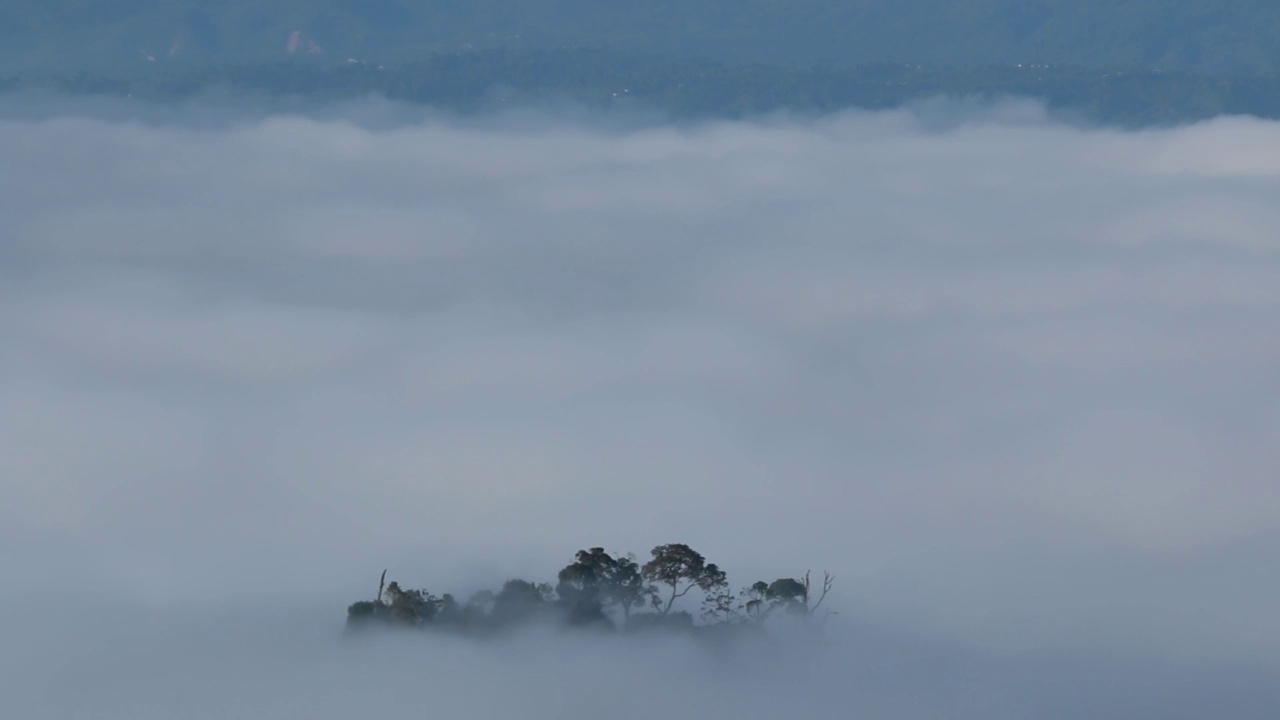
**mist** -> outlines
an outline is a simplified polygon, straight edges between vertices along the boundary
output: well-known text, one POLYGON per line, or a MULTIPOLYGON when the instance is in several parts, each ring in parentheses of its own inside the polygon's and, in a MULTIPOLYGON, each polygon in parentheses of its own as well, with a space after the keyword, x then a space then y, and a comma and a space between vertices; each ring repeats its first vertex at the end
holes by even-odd
POLYGON ((0 106, 0 671, 0 712, 16 717, 345 717, 406 712, 451 717, 621 717, 771 717, 783 712, 878 717, 1277 717, 1280 661, 1280 332, 1280 124, 1240 117, 1137 133, 1063 123, 1032 103, 935 102, 890 112, 695 124, 537 110, 478 118, 457 118, 376 101, 292 114, 214 105, 142 112, 78 103, 0 106), (382 568, 408 586, 462 594, 516 576, 548 580, 582 547, 637 553, 664 542, 687 542, 726 570, 733 585, 827 569, 837 577, 825 631, 763 654, 711 654, 690 643, 538 634, 487 644, 412 635, 351 643, 340 636, 347 603, 372 597, 382 568))

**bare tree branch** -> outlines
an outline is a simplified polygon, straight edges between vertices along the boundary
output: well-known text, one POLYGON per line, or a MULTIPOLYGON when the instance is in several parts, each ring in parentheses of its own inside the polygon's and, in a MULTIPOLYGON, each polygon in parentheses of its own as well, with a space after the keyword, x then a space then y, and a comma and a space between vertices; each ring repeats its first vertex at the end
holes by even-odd
MULTIPOLYGON (((834 576, 824 570, 823 585, 821 594, 815 604, 809 610, 810 615, 817 610, 833 586, 834 576)), ((809 584, 808 580, 809 576, 807 571, 805 580, 806 590, 809 584)))
POLYGON ((662 611, 663 616, 664 615, 668 614, 675 600, 686 595, 692 588, 696 586, 696 583, 691 582, 691 583, 678 592, 677 591, 678 585, 672 585, 672 593, 665 605, 662 611))

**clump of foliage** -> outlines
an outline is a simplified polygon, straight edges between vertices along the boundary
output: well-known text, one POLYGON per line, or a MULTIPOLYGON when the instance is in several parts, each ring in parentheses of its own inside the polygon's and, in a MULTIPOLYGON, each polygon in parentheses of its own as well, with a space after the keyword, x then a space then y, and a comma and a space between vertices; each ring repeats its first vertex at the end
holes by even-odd
POLYGON ((821 583, 813 583, 808 571, 800 578, 783 577, 770 582, 758 581, 733 593, 725 572, 686 544, 664 544, 652 548, 649 560, 641 565, 633 554, 611 554, 601 547, 579 550, 572 561, 557 573, 555 585, 516 578, 507 581, 496 591, 482 590, 461 603, 451 594, 436 595, 424 589, 405 589, 396 580, 387 584, 384 570, 374 601, 359 601, 348 607, 347 629, 359 629, 373 626, 440 630, 471 635, 494 635, 539 623, 609 632, 639 633, 656 631, 697 633, 737 626, 758 626, 774 615, 812 621, 832 587, 835 578, 825 571, 821 583), (677 607, 693 592, 701 600, 699 617, 677 607))

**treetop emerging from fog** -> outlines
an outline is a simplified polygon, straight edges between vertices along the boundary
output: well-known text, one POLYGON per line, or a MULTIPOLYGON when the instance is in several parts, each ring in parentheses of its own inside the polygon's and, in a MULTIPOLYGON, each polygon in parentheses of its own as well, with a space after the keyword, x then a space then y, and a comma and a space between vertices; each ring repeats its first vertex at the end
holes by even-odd
POLYGON ((641 566, 632 554, 612 555, 600 546, 578 551, 573 562, 558 571, 555 584, 516 578, 506 581, 497 592, 481 590, 462 603, 450 593, 437 595, 426 589, 405 589, 396 580, 387 584, 384 570, 375 600, 355 602, 348 609, 348 629, 362 629, 373 625, 448 630, 467 634, 490 635, 537 623, 611 631, 671 630, 704 633, 713 628, 758 626, 774 615, 813 621, 833 584, 833 577, 825 571, 819 586, 807 571, 801 578, 785 577, 769 582, 761 580, 734 591, 725 572, 687 544, 656 545, 650 552, 651 558, 641 566), (694 591, 701 608, 697 616, 679 607, 680 601, 694 591))

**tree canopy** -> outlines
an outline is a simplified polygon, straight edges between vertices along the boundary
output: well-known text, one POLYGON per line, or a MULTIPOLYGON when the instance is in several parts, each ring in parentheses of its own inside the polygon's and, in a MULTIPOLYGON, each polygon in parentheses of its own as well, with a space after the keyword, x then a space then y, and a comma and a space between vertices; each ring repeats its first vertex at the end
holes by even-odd
POLYGON ((656 546, 650 551, 651 559, 641 567, 632 554, 613 554, 600 547, 579 550, 571 562, 557 572, 555 584, 519 578, 509 579, 496 591, 480 590, 462 604, 451 594, 404 588, 396 581, 387 582, 384 570, 375 599, 356 602, 348 607, 347 628, 353 630, 375 626, 440 630, 473 635, 492 635, 540 623, 610 632, 682 631, 695 633, 714 628, 761 626, 773 614, 811 621, 834 582, 825 572, 819 598, 812 598, 809 572, 799 578, 783 577, 768 583, 760 580, 732 593, 726 573, 688 545, 676 543, 656 546), (686 608, 701 608, 697 616, 686 608))
POLYGON ((708 595, 727 586, 726 574, 713 563, 708 564, 702 555, 685 544, 669 544, 656 547, 651 551, 652 559, 642 567, 641 574, 644 579, 669 589, 664 600, 655 595, 653 604, 661 615, 668 615, 676 600, 686 595, 696 586, 708 595))

